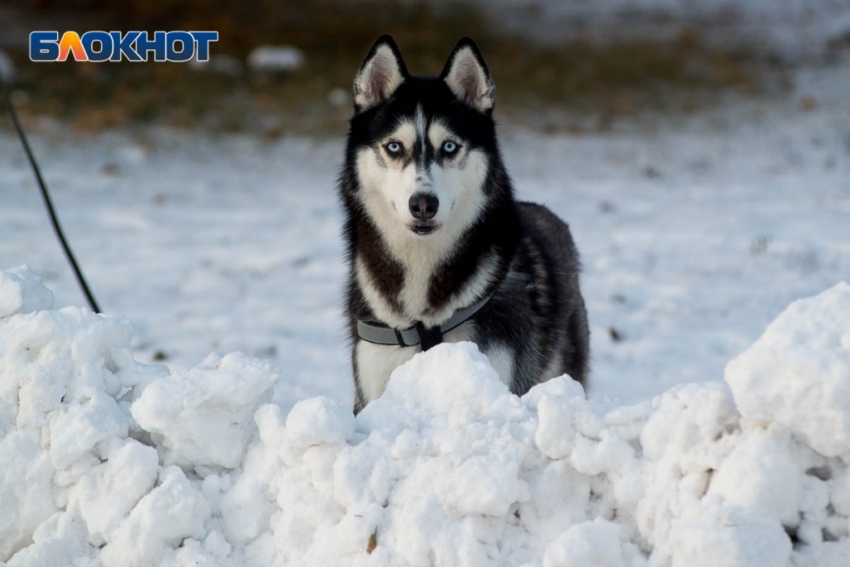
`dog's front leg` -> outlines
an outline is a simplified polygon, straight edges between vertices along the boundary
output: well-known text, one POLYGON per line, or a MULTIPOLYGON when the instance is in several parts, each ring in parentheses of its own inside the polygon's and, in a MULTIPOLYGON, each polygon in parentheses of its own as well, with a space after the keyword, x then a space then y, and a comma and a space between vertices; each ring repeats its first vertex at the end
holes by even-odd
POLYGON ((355 412, 359 412, 367 404, 373 400, 379 398, 383 393, 394 369, 408 361, 421 350, 418 346, 408 347, 403 347, 391 345, 379 345, 362 340, 358 340, 355 344, 354 350, 355 364, 355 380, 357 389, 355 407, 355 412))

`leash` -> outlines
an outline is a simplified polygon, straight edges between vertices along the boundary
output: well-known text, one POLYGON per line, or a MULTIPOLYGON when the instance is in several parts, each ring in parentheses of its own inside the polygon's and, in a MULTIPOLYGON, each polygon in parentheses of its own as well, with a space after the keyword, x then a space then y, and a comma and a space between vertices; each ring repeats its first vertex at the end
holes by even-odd
POLYGON ((96 313, 102 313, 91 291, 67 242, 58 220, 46 185, 22 127, 18 119, 12 100, 10 87, 4 74, 0 68, 0 78, 8 111, 18 136, 27 156, 37 181, 55 233, 58 238, 80 286, 92 311, 96 313))

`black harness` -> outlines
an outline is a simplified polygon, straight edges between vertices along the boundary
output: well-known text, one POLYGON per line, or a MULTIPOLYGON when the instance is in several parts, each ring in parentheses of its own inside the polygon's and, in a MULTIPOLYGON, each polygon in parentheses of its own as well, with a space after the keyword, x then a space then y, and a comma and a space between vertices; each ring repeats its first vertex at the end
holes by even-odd
POLYGON ((421 344, 423 352, 443 342, 443 335, 465 322, 478 312, 491 299, 492 293, 467 307, 457 311, 443 324, 436 326, 426 327, 421 321, 417 321, 413 326, 406 329, 397 329, 378 323, 367 322, 359 319, 357 321, 357 331, 359 338, 368 342, 381 345, 391 345, 403 347, 411 347, 421 344))

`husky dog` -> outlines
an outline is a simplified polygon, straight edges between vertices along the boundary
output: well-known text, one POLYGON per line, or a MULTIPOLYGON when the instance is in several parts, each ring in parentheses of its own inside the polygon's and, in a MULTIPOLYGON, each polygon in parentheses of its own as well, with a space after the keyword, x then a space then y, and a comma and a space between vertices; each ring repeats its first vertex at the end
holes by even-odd
POLYGON ((441 342, 473 341, 485 353, 501 378, 519 396, 538 383, 565 373, 583 384, 588 370, 589 334, 585 305, 579 289, 579 260, 567 225, 542 205, 515 201, 511 182, 500 154, 492 113, 495 101, 495 87, 476 44, 469 37, 459 40, 438 78, 409 75, 394 39, 386 35, 377 39, 355 77, 353 93, 355 114, 351 119, 339 189, 346 217, 345 231, 349 268, 347 299, 355 390, 355 413, 382 394, 392 371, 419 352, 441 342))

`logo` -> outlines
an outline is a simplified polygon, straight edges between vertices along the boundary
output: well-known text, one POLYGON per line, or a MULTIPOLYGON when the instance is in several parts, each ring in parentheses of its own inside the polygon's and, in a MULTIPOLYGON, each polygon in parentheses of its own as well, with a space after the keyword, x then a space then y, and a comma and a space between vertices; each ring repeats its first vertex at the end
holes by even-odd
POLYGON ((152 33, 139 31, 120 32, 116 31, 88 31, 81 35, 73 31, 67 31, 60 37, 58 31, 32 31, 30 35, 29 48, 30 60, 36 62, 47 62, 66 61, 70 57, 79 62, 118 62, 122 61, 141 62, 148 61, 151 53, 155 62, 187 62, 194 59, 204 62, 209 60, 209 44, 218 40, 218 31, 156 31, 152 33))

